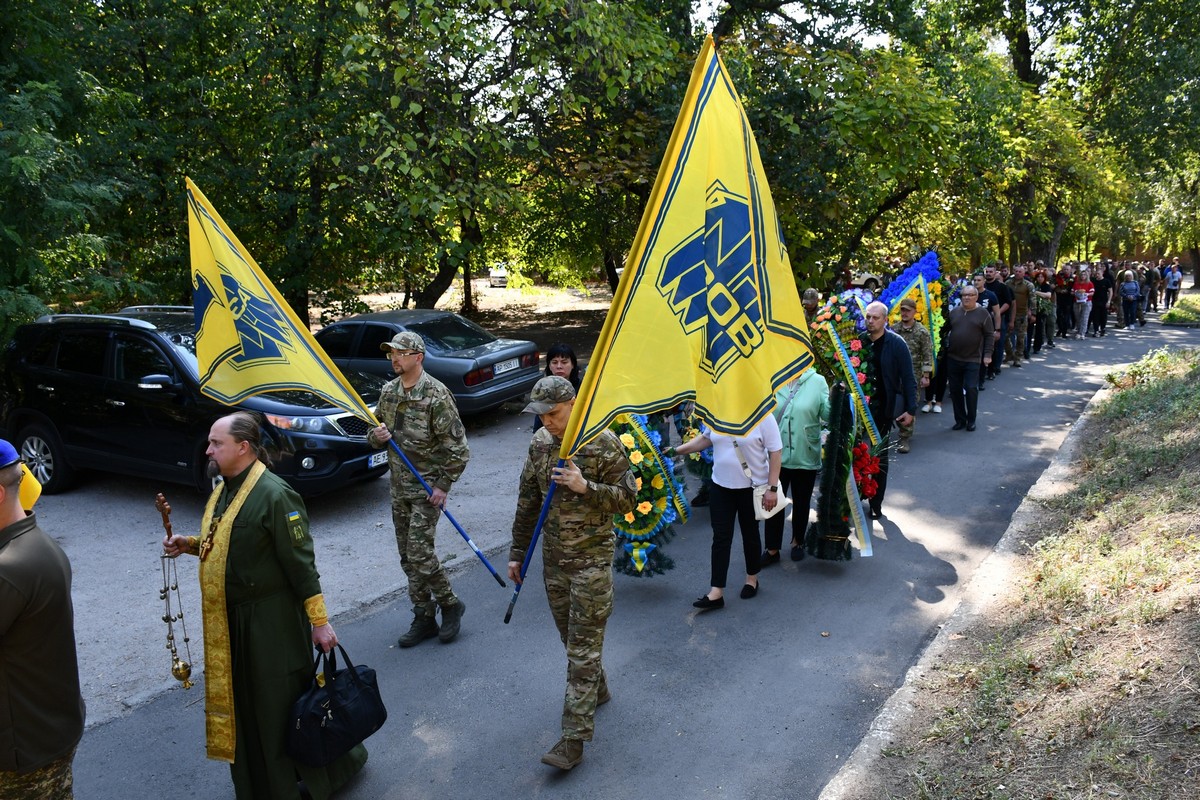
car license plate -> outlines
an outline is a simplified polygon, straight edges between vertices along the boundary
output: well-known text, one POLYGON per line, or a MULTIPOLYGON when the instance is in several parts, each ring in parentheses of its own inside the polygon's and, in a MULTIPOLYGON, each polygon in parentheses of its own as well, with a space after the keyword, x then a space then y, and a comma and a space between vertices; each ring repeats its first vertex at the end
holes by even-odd
POLYGON ((520 359, 514 358, 502 362, 498 362, 493 368, 493 375, 499 375, 518 368, 520 359))
POLYGON ((372 468, 380 466, 387 462, 388 454, 385 450, 378 453, 371 454, 368 459, 368 467, 372 468))

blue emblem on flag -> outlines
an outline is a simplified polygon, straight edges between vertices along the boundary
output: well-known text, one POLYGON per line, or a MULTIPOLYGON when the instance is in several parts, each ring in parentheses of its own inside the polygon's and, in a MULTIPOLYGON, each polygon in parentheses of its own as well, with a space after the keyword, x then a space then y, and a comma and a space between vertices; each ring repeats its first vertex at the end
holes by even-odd
POLYGON ((264 362, 286 360, 283 350, 295 352, 286 329, 286 323, 275 304, 268 298, 256 295, 245 285, 232 276, 223 265, 217 264, 221 271, 221 287, 213 287, 204 275, 195 272, 194 291, 197 330, 203 330, 203 320, 211 308, 216 307, 226 309, 231 318, 238 337, 238 347, 228 349, 221 360, 230 362, 235 369, 264 362))
POLYGON ((710 185, 706 199, 705 227, 676 246, 664 259, 657 287, 665 297, 688 335, 702 331, 704 338, 703 355, 699 366, 716 380, 738 359, 749 357, 764 341, 764 325, 753 243, 750 205, 746 198, 732 193, 718 181, 710 185))

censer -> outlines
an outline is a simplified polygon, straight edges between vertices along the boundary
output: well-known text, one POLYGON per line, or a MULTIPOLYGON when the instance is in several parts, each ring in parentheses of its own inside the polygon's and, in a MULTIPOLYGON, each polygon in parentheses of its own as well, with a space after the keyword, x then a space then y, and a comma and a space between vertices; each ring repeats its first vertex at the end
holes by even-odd
MULTIPOLYGON (((177 571, 174 558, 164 553, 161 557, 163 584, 159 597, 164 603, 164 613, 162 619, 167 626, 166 647, 171 653, 172 660, 171 673, 182 685, 184 689, 190 689, 194 683, 190 680, 191 670, 190 639, 187 633, 181 597, 179 593, 177 571), (178 652, 175 633, 175 622, 179 623, 186 656, 186 660, 181 659, 178 652)), ((170 518, 171 508, 162 493, 156 495, 156 508, 160 511, 164 528, 168 538, 173 534, 170 518)))

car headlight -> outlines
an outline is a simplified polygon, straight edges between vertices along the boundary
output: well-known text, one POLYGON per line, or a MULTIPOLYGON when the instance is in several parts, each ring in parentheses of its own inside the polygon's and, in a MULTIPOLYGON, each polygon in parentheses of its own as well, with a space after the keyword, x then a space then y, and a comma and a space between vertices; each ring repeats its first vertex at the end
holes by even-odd
POLYGON ((297 433, 310 434, 337 435, 338 431, 326 416, 283 416, 267 414, 266 419, 278 429, 297 433))

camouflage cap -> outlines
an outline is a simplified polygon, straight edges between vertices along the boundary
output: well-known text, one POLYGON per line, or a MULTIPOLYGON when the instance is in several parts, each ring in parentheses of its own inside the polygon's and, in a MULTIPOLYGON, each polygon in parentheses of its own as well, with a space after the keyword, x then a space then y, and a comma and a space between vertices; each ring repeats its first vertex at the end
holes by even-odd
POLYGON ((0 439, 0 469, 8 467, 20 461, 20 457, 17 451, 12 444, 5 440, 0 439))
POLYGON ((389 352, 392 350, 407 350, 425 353, 425 343, 421 336, 413 332, 407 331, 402 331, 394 336, 391 341, 380 344, 380 350, 384 352, 389 352))
POLYGON ((916 309, 916 302, 911 298, 905 297, 907 298, 902 299, 899 305, 901 309, 902 308, 916 309))
POLYGON ((523 410, 523 413, 545 414, 549 412, 559 403, 566 402, 575 398, 576 394, 574 387, 567 379, 559 376, 548 376, 540 379, 534 386, 530 394, 530 401, 523 410))
POLYGON ((814 288, 806 288, 802 295, 802 303, 806 303, 810 302, 815 303, 819 303, 819 292, 814 288))

